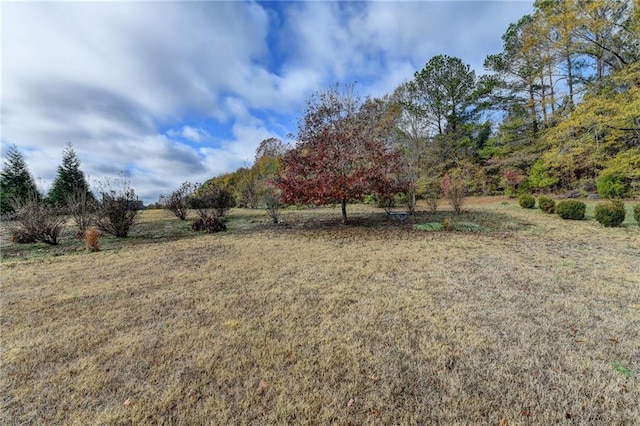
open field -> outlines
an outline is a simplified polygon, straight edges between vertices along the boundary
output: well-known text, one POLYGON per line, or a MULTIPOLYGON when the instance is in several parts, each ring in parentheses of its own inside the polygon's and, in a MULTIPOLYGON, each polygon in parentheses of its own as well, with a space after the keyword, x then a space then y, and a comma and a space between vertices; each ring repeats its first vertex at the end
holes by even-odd
POLYGON ((622 228, 604 228, 593 220, 568 221, 497 198, 471 200, 459 221, 476 223, 482 232, 420 232, 412 224, 441 221, 451 213, 422 213, 401 224, 385 221, 383 213, 365 206, 349 206, 352 225, 340 226, 340 208, 285 211, 286 226, 269 225, 265 213, 233 210, 226 233, 194 236, 185 224, 156 212, 145 212, 138 233, 124 241, 103 238, 101 253, 86 253, 81 242, 71 240, 56 247, 11 245, 2 241, 0 424, 176 424, 383 424, 640 425, 640 229, 630 215, 622 228))

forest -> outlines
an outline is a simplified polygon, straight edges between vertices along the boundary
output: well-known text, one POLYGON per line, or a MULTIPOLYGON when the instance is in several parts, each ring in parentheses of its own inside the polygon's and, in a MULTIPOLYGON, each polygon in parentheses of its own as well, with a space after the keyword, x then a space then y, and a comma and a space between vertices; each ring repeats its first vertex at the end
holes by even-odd
POLYGON ((468 194, 494 194, 551 193, 575 197, 599 194, 602 198, 630 198, 640 194, 640 10, 636 2, 608 0, 582 1, 535 1, 533 13, 508 26, 502 37, 503 51, 488 55, 484 62, 485 74, 477 75, 463 59, 441 54, 432 58, 406 82, 382 98, 360 97, 354 84, 342 84, 317 92, 308 101, 306 111, 298 120, 298 135, 290 135, 295 142, 288 144, 276 139, 266 139, 258 148, 254 164, 209 180, 204 186, 222 185, 232 189, 240 206, 256 207, 279 191, 282 202, 323 204, 384 197, 395 192, 410 210, 415 200, 441 188, 441 178, 448 176, 461 183, 468 194))

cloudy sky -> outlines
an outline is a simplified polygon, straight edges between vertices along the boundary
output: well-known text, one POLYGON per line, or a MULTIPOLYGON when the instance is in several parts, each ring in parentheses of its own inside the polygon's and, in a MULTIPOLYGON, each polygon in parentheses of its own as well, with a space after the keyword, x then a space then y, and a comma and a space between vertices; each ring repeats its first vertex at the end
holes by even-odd
POLYGON ((359 95, 382 96, 413 76, 432 57, 441 53, 460 57, 480 74, 485 55, 501 51, 501 37, 508 25, 532 10, 532 1, 475 1, 285 2, 214 1, 48 2, 1 2, 1 137, 3 158, 9 144, 17 145, 44 191, 49 189, 67 142, 71 142, 91 183, 124 172, 146 204, 177 188, 184 181, 199 182, 250 163, 259 142, 271 136, 287 141, 287 134, 296 131, 296 123, 309 94, 338 82, 356 82, 359 95))

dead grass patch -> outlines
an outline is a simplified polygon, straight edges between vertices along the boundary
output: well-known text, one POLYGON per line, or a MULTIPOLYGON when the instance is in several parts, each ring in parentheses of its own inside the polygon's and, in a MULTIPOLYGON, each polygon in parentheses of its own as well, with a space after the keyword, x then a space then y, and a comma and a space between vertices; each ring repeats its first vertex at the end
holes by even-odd
POLYGON ((417 223, 432 222, 424 217, 403 225, 375 221, 362 209, 363 224, 331 226, 331 209, 321 218, 302 212, 284 212, 288 226, 263 226, 247 215, 226 233, 121 246, 118 250, 2 261, 0 325, 2 332, 0 384, 2 424, 328 424, 498 424, 502 418, 510 424, 635 424, 640 416, 640 240, 638 227, 603 228, 593 221, 572 222, 499 202, 467 207, 477 224, 480 217, 512 224, 489 233, 421 232, 412 228, 417 223))

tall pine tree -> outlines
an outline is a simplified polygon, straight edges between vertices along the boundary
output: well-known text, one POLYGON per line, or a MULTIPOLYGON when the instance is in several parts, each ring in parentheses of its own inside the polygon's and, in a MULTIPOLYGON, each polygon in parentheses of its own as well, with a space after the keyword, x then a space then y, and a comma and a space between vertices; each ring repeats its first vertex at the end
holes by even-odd
POLYGON ((37 189, 35 182, 27 167, 22 154, 15 145, 11 145, 8 150, 6 160, 0 175, 0 213, 10 213, 14 211, 13 205, 13 201, 24 201, 31 194, 39 195, 37 189))
POLYGON ((58 167, 57 174, 47 198, 47 202, 51 204, 57 204, 61 205, 67 203, 68 197, 73 195, 79 191, 89 193, 88 184, 85 179, 84 173, 80 169, 80 162, 70 141, 63 152, 62 162, 58 167))

